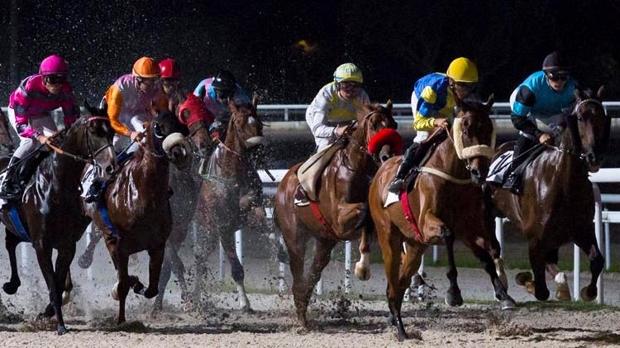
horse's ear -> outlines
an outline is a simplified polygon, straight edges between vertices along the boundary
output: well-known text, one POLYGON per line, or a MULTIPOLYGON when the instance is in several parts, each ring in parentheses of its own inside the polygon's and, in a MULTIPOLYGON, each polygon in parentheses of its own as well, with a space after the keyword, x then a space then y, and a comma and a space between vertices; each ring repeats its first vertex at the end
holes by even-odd
POLYGON ((391 99, 388 99, 386 103, 386 107, 390 113, 391 112, 392 112, 393 107, 393 103, 391 99))
POLYGON ((596 94, 596 97, 600 100, 602 100, 604 96, 605 90, 605 85, 601 85, 598 90, 596 94))
POLYGON ((491 93, 488 98, 484 105, 490 110, 494 103, 494 95, 495 94, 491 93))
POLYGON ((576 88, 574 92, 574 95, 577 101, 584 100, 582 99, 587 99, 587 97, 582 90, 576 88))
POLYGON ((256 110, 257 106, 258 106, 259 96, 255 93, 254 92, 252 99, 252 105, 255 110, 256 110))

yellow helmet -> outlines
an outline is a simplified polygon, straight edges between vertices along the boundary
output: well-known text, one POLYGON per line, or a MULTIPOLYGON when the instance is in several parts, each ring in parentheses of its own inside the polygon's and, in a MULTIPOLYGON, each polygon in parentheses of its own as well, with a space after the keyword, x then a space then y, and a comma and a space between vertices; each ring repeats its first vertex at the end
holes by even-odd
POLYGON ((160 69, 158 65, 152 58, 148 57, 142 57, 136 61, 133 66, 132 73, 135 76, 146 78, 150 78, 159 77, 160 73, 160 69))
POLYGON ((334 75, 334 82, 341 82, 350 81, 352 82, 363 83, 363 77, 362 72, 355 64, 351 63, 346 63, 341 65, 335 70, 334 75))
POLYGON ((478 70, 476 66, 470 59, 464 57, 460 57, 453 60, 450 64, 447 70, 446 75, 452 79, 457 82, 474 83, 478 82, 478 70))

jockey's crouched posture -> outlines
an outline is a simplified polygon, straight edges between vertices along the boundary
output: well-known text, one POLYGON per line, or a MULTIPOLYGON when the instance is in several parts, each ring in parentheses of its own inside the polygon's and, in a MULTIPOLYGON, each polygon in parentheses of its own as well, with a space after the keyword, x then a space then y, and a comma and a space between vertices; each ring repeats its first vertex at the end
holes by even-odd
MULTIPOLYGON (((306 111, 306 121, 314 138, 318 152, 322 151, 344 132, 351 123, 357 119, 357 114, 364 104, 369 104, 369 97, 362 87, 363 81, 362 71, 353 63, 346 63, 338 66, 333 75, 333 81, 321 88, 306 111)), ((304 188, 300 185, 295 195, 295 205, 300 206, 307 206, 309 202, 304 188)), ((298 177, 304 173, 298 173, 298 177)))
POLYGON ((0 190, 0 198, 7 199, 15 199, 20 197, 26 184, 40 163, 44 158, 46 153, 40 151, 34 152, 37 148, 37 143, 45 144, 48 137, 56 133, 57 129, 50 112, 60 107, 63 111, 65 128, 71 126, 79 116, 79 109, 76 105, 71 86, 67 80, 69 71, 67 62, 61 57, 57 55, 50 55, 40 63, 39 73, 25 78, 10 96, 8 112, 10 122, 20 137, 20 143, 10 160, 5 178, 2 183, 0 190))
POLYGON ((558 52, 553 52, 546 56, 542 65, 542 71, 537 71, 524 80, 513 92, 510 98, 512 123, 519 132, 519 136, 514 149, 513 158, 510 169, 510 174, 502 186, 517 194, 521 193, 521 170, 516 170, 530 156, 529 152, 535 144, 554 144, 554 139, 558 137, 566 126, 566 117, 570 111, 570 107, 574 102, 574 93, 577 83, 570 75, 569 66, 558 52), (539 120, 551 128, 550 133, 539 130, 535 120, 539 120))
POLYGON ((474 92, 478 82, 478 71, 476 66, 469 58, 461 57, 451 61, 446 73, 431 73, 420 78, 414 85, 411 97, 411 104, 414 117, 413 126, 417 133, 413 143, 406 151, 403 157, 403 161, 400 166, 395 177, 389 187, 389 191, 398 194, 404 187, 404 182, 407 175, 425 156, 430 146, 430 142, 424 142, 428 136, 429 132, 433 131, 436 127, 447 128, 452 117, 458 100, 463 100, 474 92))
MULTIPOLYGON (((165 96, 159 83, 160 69, 159 65, 151 57, 142 57, 134 63, 131 74, 126 74, 118 78, 108 89, 104 97, 104 102, 107 106, 107 113, 112 127, 117 134, 114 140, 115 146, 119 140, 119 136, 124 136, 131 139, 132 145, 118 156, 117 161, 122 164, 137 150, 138 144, 143 135, 144 123, 152 119, 155 112, 159 110, 165 110, 168 106, 168 100, 165 96)), ((85 202, 92 202, 98 199, 103 190, 104 184, 101 180, 95 180, 86 195, 85 202)))

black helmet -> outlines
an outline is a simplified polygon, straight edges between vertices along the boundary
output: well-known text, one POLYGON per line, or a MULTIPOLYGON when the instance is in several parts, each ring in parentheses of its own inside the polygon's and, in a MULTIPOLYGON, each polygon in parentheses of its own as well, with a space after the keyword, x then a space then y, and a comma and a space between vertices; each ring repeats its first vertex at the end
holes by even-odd
POLYGON ((564 56, 562 56, 559 52, 555 51, 546 56, 543 62, 542 69, 546 72, 568 72, 570 69, 570 67, 566 60, 564 56))
POLYGON ((232 92, 236 89, 236 80, 233 74, 226 70, 220 70, 216 75, 213 80, 212 85, 214 89, 223 91, 232 92))

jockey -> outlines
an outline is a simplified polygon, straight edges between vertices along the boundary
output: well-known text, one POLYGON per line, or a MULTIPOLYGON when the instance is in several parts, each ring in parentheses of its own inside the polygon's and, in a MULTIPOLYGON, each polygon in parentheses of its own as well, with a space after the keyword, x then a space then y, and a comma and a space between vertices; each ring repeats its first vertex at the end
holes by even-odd
MULTIPOLYGON (((157 110, 165 110, 169 105, 158 84, 160 68, 151 57, 142 57, 135 62, 131 74, 126 74, 118 78, 108 89, 104 98, 107 105, 107 112, 113 129, 120 135, 128 137, 135 142, 139 141, 144 130, 144 122, 152 119, 152 111, 157 110)), ((138 145, 134 144, 127 152, 134 152, 138 145)))
POLYGON ((566 126, 566 117, 575 99, 574 92, 577 84, 570 74, 570 69, 564 58, 557 52, 552 52, 545 57, 542 66, 542 70, 535 72, 525 79, 513 92, 510 97, 511 115, 511 121, 520 134, 514 149, 513 160, 510 169, 511 173, 506 180, 503 187, 509 189, 515 193, 520 193, 520 174, 512 172, 525 159, 521 157, 528 157, 529 150, 536 144, 553 144, 555 138, 559 136, 566 126), (550 127, 550 132, 544 132, 538 129, 536 120, 540 120, 550 127))
POLYGON ((339 136, 352 121, 356 120, 357 112, 363 104, 369 104, 369 97, 362 87, 363 81, 362 71, 357 66, 352 63, 346 63, 339 66, 334 73, 334 81, 329 83, 321 88, 307 109, 306 114, 306 121, 313 135, 317 148, 317 152, 321 150, 329 144, 334 135, 339 136))
POLYGON ((228 105, 229 101, 233 101, 237 105, 251 104, 251 100, 248 94, 240 86, 231 72, 224 70, 220 70, 214 77, 210 77, 203 80, 198 84, 194 91, 194 95, 202 99, 208 111, 215 116, 215 120, 211 125, 211 134, 218 139, 225 131, 230 117, 230 113, 228 105))
POLYGON ((452 118, 457 101, 465 99, 474 93, 479 80, 477 66, 469 59, 462 56, 453 60, 449 65, 446 73, 431 73, 422 77, 414 83, 411 99, 411 105, 414 117, 413 126, 417 133, 413 143, 406 151, 398 171, 389 188, 389 192, 398 193, 403 189, 404 180, 411 169, 419 163, 426 154, 429 146, 420 146, 427 137, 429 133, 438 127, 447 128, 452 118))
MULTIPOLYGON (((344 131, 357 117, 358 112, 364 104, 369 104, 369 97, 362 87, 363 81, 362 71, 353 63, 346 63, 337 67, 333 75, 334 80, 321 88, 306 111, 306 121, 315 140, 317 152, 320 152, 328 147, 338 136, 342 135, 344 131)), ((303 182, 307 181, 314 182, 314 178, 308 176, 309 180, 302 178, 303 173, 299 170, 298 175, 301 184, 296 191, 294 203, 298 206, 306 206, 310 204, 306 193, 310 187, 303 187, 303 182)), ((309 160, 315 162, 312 156, 309 160)))
POLYGON ((19 136, 20 143, 9 163, 5 179, 0 188, 0 197, 4 199, 12 199, 20 197, 24 187, 45 156, 39 152, 32 154, 37 148, 37 143, 45 144, 48 137, 56 133, 57 129, 50 112, 60 107, 63 111, 65 128, 71 126, 79 116, 79 109, 76 105, 71 86, 67 79, 69 71, 67 62, 60 55, 50 55, 40 63, 39 73, 25 78, 14 92, 10 95, 8 113, 10 122, 19 136))
MULTIPOLYGON (((133 144, 122 153, 118 155, 117 162, 121 164, 130 158, 132 153, 136 151, 144 131, 144 123, 152 118, 153 112, 157 110, 164 110, 168 108, 168 100, 164 94, 158 82, 160 74, 160 68, 151 57, 142 57, 134 63, 131 74, 126 74, 118 78, 108 89, 104 97, 104 101, 107 105, 107 113, 112 127, 118 135, 129 137, 133 144)), ((85 195, 85 200, 88 204, 98 199, 103 191, 105 182, 96 178, 85 195)), ((115 136, 114 141, 115 145, 119 142, 119 137, 115 136)))

